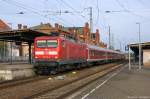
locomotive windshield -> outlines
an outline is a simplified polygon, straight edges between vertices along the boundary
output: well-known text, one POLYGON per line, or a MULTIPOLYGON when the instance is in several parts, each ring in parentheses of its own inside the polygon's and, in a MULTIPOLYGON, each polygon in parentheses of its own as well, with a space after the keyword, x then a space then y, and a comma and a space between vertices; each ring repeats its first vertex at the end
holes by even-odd
POLYGON ((47 47, 57 47, 58 43, 57 45, 57 40, 47 40, 47 47))
POLYGON ((38 48, 46 47, 46 40, 37 40, 36 44, 38 48))
POLYGON ((57 40, 37 40, 36 45, 38 48, 51 47, 57 47, 58 43, 57 40))

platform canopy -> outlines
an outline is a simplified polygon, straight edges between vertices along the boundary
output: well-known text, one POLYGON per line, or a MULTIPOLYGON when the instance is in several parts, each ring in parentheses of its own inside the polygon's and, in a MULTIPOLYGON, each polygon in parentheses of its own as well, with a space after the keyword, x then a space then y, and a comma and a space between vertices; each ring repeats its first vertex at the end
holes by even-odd
POLYGON ((37 30, 27 29, 23 29, 19 30, 14 30, 4 31, 0 31, 0 40, 3 41, 9 41, 22 42, 26 42, 33 43, 35 37, 41 36, 45 36, 49 35, 49 34, 36 31, 37 30))
MULTIPOLYGON (((139 43, 133 43, 135 44, 131 44, 127 45, 130 46, 131 50, 137 55, 139 54, 139 43)), ((150 42, 143 42, 145 43, 141 43, 141 49, 143 50, 150 49, 150 42)))

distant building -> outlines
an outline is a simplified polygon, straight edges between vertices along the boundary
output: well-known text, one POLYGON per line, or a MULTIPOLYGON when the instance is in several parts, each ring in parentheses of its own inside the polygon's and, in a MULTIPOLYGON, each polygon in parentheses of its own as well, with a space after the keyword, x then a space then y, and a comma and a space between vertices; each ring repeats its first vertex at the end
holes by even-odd
POLYGON ((31 29, 41 32, 46 33, 50 33, 52 27, 50 23, 44 23, 46 24, 41 23, 40 25, 34 26, 29 29, 31 29))
POLYGON ((6 31, 4 30, 8 31, 6 30, 11 30, 11 29, 5 22, 0 19, 0 31, 6 31))

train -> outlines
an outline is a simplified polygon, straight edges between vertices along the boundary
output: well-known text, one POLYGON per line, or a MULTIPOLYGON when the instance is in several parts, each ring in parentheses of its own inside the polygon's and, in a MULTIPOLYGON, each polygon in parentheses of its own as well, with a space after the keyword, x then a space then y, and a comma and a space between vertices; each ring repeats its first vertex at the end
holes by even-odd
POLYGON ((110 50, 105 48, 101 48, 94 45, 87 44, 82 42, 78 42, 75 40, 70 38, 58 36, 43 36, 39 37, 36 37, 34 40, 34 45, 33 56, 34 62, 33 60, 34 69, 37 74, 56 74, 56 73, 68 70, 77 69, 84 67, 89 67, 98 64, 106 63, 110 62, 119 61, 124 59, 124 54, 118 51, 110 50))

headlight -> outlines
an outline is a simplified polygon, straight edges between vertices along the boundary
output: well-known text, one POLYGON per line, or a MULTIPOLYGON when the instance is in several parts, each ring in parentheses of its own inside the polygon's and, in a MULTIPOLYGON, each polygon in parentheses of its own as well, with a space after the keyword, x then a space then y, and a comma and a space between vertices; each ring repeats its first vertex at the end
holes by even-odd
POLYGON ((35 51, 35 55, 44 55, 44 51, 35 51))
POLYGON ((49 51, 49 54, 52 55, 57 55, 58 54, 57 51, 49 51))

